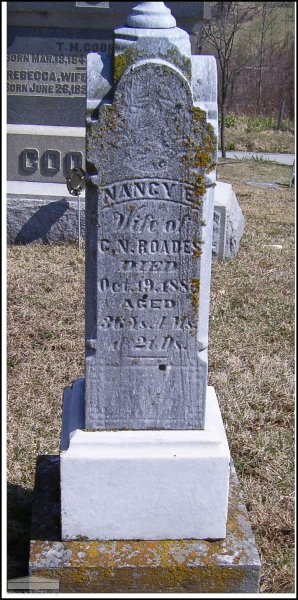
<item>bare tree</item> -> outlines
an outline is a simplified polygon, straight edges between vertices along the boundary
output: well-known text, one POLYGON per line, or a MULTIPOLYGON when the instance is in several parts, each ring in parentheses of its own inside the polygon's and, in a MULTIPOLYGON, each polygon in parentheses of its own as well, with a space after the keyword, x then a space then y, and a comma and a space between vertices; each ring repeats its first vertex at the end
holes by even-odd
POLYGON ((254 39, 255 57, 257 82, 256 105, 256 113, 259 114, 262 108, 263 76, 264 72, 270 73, 272 79, 272 74, 278 70, 280 74, 280 83, 278 91, 278 99, 279 103, 277 125, 278 129, 283 118, 285 103, 285 89, 287 80, 289 74, 286 69, 286 63, 288 67, 288 54, 291 49, 291 34, 289 24, 293 7, 293 3, 285 2, 259 2, 260 7, 257 31, 255 32, 254 39), (280 23, 281 13, 278 9, 283 9, 284 23, 280 23), (276 36, 277 29, 282 30, 283 35, 279 37, 276 36))
POLYGON ((260 9, 260 31, 259 40, 256 35, 255 42, 258 58, 258 63, 257 88, 256 109, 256 113, 259 114, 261 105, 262 93, 262 88, 263 70, 264 64, 266 57, 266 50, 271 49, 270 45, 266 44, 266 40, 268 31, 272 29, 272 25, 274 18, 271 12, 272 10, 272 2, 262 2, 260 9), (270 19, 268 17, 270 13, 270 19))
MULTIPOLYGON (((294 45, 293 30, 290 23, 293 22, 294 17, 293 12, 285 11, 284 21, 285 29, 285 37, 277 52, 278 58, 280 78, 279 89, 279 104, 277 114, 277 121, 276 128, 278 131, 281 127, 284 116, 286 100, 286 95, 287 88, 290 84, 294 65, 294 45)), ((281 4, 287 5, 292 3, 285 3, 287 2, 281 4)))
POLYGON ((215 2, 212 7, 213 11, 213 18, 209 24, 204 28, 204 42, 208 44, 213 50, 218 62, 220 83, 219 92, 220 124, 220 132, 222 156, 226 157, 225 140, 225 123, 226 105, 229 91, 234 85, 237 77, 250 60, 249 56, 243 56, 241 63, 233 61, 233 53, 236 35, 247 22, 252 19, 258 10, 258 3, 250 2, 215 2))

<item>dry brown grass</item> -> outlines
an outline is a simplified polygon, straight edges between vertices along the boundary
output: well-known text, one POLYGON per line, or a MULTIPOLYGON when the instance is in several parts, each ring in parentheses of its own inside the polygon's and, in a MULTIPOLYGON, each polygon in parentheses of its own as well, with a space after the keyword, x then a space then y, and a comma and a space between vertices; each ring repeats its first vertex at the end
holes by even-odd
POLYGON ((220 179, 230 181, 233 185, 237 182, 245 182, 249 181, 260 182, 269 182, 289 186, 291 179, 292 171, 292 167, 267 160, 255 159, 245 160, 228 158, 219 160, 217 171, 220 179))
MULTIPOLYGON (((293 592, 293 582, 293 387, 294 383, 293 300, 294 243, 293 228, 293 190, 289 188, 271 189, 252 188, 234 179, 230 164, 219 166, 220 177, 232 182, 246 219, 246 229, 237 258, 231 261, 213 264, 210 330, 210 384, 215 386, 220 403, 233 459, 235 463, 263 564, 261 592, 293 592), (266 244, 282 244, 282 251, 266 244)), ((74 244, 51 246, 32 245, 8 247, 8 425, 9 577, 20 576, 27 569, 31 497, 34 481, 35 461, 38 454, 58 454, 61 422, 62 389, 84 373, 84 252, 74 244)), ((242 165, 244 179, 252 179, 245 172, 244 161, 242 165)), ((255 164, 254 180, 258 175, 259 164, 255 164)))
POLYGON ((63 388, 71 383, 76 377, 84 374, 84 253, 73 244, 59 246, 33 245, 8 247, 8 398, 7 402, 8 480, 8 539, 10 550, 8 559, 9 577, 19 576, 27 570, 31 500, 34 477, 36 456, 40 454, 59 454, 62 399, 63 388))
MULTIPOLYGON (((218 394, 231 451, 241 483, 262 561, 261 592, 293 592, 294 580, 294 337, 294 192, 291 188, 265 189, 247 186, 239 182, 239 170, 234 177, 234 166, 226 164, 217 168, 222 179, 232 183, 246 220, 245 234, 242 239, 239 253, 233 261, 213 264, 210 329, 209 377, 218 394), (282 249, 274 248, 270 244, 282 245, 282 249)), ((258 178, 258 168, 264 165, 257 165, 254 180, 258 178)), ((285 173, 290 171, 290 167, 281 167, 285 173)))

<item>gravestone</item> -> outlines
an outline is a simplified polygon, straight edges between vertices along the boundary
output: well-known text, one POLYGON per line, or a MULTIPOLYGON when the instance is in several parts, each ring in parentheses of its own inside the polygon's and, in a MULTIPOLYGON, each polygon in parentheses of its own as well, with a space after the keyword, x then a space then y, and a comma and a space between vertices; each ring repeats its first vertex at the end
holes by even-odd
MULTIPOLYGON (((62 481, 62 534, 65 540, 79 536, 157 539, 183 537, 224 537, 226 526, 229 470, 229 452, 215 395, 207 386, 208 336, 213 200, 217 143, 214 129, 207 119, 208 114, 194 100, 192 85, 192 59, 188 33, 176 27, 175 19, 163 3, 142 3, 135 8, 127 20, 127 27, 115 30, 113 74, 113 96, 103 94, 100 57, 96 54, 88 58, 86 217, 86 374, 83 392, 79 383, 67 394, 67 409, 79 399, 80 411, 84 413, 85 431, 65 446, 61 457, 62 481), (130 456, 140 444, 149 463, 154 439, 156 449, 164 449, 176 456, 175 447, 190 448, 194 458, 183 465, 153 458, 153 467, 158 473, 156 482, 147 473, 141 485, 143 491, 155 486, 161 503, 160 511, 152 511, 152 495, 145 494, 140 504, 133 501, 132 492, 140 483, 138 469, 145 470, 141 461, 130 474, 131 463, 122 466, 123 472, 120 485, 115 481, 102 492, 97 489, 92 471, 95 465, 84 454, 86 434, 101 457, 98 472, 105 473, 109 444, 114 444, 116 465, 123 453, 130 456), (91 523, 88 491, 91 485, 109 511, 91 523), (72 477, 82 469, 84 500, 74 490, 72 477), (164 477, 170 482, 183 480, 184 493, 178 492, 162 483, 164 477), (194 470, 201 473, 197 492, 191 497, 189 491, 193 484, 194 470), (117 512, 119 517, 130 499, 130 510, 109 528, 117 512), (177 501, 184 506, 184 518, 177 518, 177 501), (77 452, 82 443, 81 456, 76 460, 72 453, 75 446, 77 452), (204 498, 198 515, 198 494, 204 498), (118 504, 119 493, 124 499, 124 507, 118 504), (196 437, 202 431, 202 440, 196 437)), ((203 58, 207 81, 216 89, 216 66, 214 57, 203 58)), ((213 93, 209 89, 210 105, 213 93)))
POLYGON ((98 429, 203 429, 204 422, 207 370, 205 351, 199 352, 199 294, 202 265, 202 197, 205 191, 205 171, 213 162, 213 140, 204 114, 193 105, 190 83, 190 53, 179 56, 177 44, 186 45, 187 34, 181 31, 175 45, 161 36, 157 50, 150 39, 135 44, 135 50, 122 50, 117 52, 117 37, 114 68, 116 88, 113 103, 102 105, 97 123, 90 121, 87 136, 87 162, 98 174, 91 177, 87 199, 87 293, 86 427, 98 429), (130 59, 130 69, 123 74, 124 68, 130 59), (101 276, 94 279, 94 267, 101 276), (133 63, 129 52, 135 55, 133 63))
POLYGON ((194 540, 226 540, 227 530, 230 464, 230 453, 215 391, 207 385, 208 363, 208 331, 216 146, 212 97, 216 86, 216 66, 213 57, 192 57, 188 34, 177 27, 170 10, 161 2, 143 2, 132 10, 124 27, 115 31, 113 71, 113 94, 106 96, 102 89, 101 62, 97 55, 90 55, 88 62, 86 211, 86 374, 64 392, 60 463, 61 476, 61 542, 40 546, 32 543, 30 571, 47 573, 51 565, 68 580, 67 589, 75 592, 81 589, 71 575, 77 568, 80 581, 93 581, 92 591, 110 590, 110 577, 115 591, 142 590, 182 591, 258 591, 259 565, 256 552, 250 563, 251 540, 246 541, 244 554, 233 545, 237 536, 237 526, 231 533, 233 551, 221 545, 209 561, 209 543, 193 544, 194 540), (192 82, 192 72, 205 74, 209 87, 210 112, 200 108, 192 82), (127 577, 127 558, 131 553, 138 558, 129 565, 134 581, 127 577), (241 573, 232 571, 241 554, 241 573), (140 567, 147 576, 139 585, 140 567), (108 546, 113 549, 105 571, 108 546), (178 580, 173 573, 173 560, 178 569, 178 580), (218 577, 225 577, 224 585, 218 584, 218 577), (228 554, 228 573, 223 555, 228 554), (204 551, 204 565, 199 557, 204 551))
POLYGON ((243 214, 235 193, 231 185, 217 180, 214 192, 213 239, 212 251, 213 257, 220 261, 233 258, 237 255, 244 230, 245 222, 243 214))

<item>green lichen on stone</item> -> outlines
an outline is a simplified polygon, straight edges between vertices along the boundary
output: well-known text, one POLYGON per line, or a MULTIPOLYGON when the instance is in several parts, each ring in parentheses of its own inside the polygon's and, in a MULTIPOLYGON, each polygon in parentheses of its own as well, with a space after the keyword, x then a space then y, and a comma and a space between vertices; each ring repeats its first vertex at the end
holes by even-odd
POLYGON ((191 282, 192 302, 192 304, 196 315, 198 313, 199 305, 199 296, 200 284, 200 280, 197 278, 193 278, 191 282))
POLYGON ((137 48, 133 47, 129 47, 123 52, 119 54, 114 54, 114 62, 113 67, 114 83, 118 81, 127 68, 130 66, 142 57, 142 53, 137 48))
POLYGON ((191 74, 192 76, 191 67, 191 60, 188 58, 180 54, 175 46, 171 46, 163 56, 160 57, 165 58, 165 59, 169 62, 173 64, 178 68, 191 80, 191 74))
POLYGON ((196 174, 194 183, 194 187, 195 195, 197 199, 196 204, 201 204, 201 200, 200 199, 206 192, 206 188, 205 179, 204 175, 200 174, 196 174))
POLYGON ((199 123, 206 121, 206 113, 204 110, 197 106, 196 106, 192 108, 194 122, 199 123))
POLYGON ((187 137, 185 141, 185 147, 186 151, 182 159, 184 165, 187 171, 190 181, 194 186, 195 196, 194 207, 200 205, 203 197, 206 192, 206 175, 215 168, 215 164, 216 146, 217 142, 212 125, 207 122, 207 116, 205 111, 196 106, 192 108, 192 120, 193 126, 192 131, 192 135, 187 137))
POLYGON ((201 256, 202 252, 201 248, 197 246, 200 246, 202 242, 200 242, 202 241, 197 239, 193 241, 194 250, 193 251, 193 257, 195 258, 199 258, 201 256))
POLYGON ((214 168, 214 160, 216 149, 217 140, 215 135, 214 130, 211 124, 207 122, 207 117, 206 112, 198 107, 193 107, 192 111, 193 113, 194 131, 195 135, 197 135, 201 138, 200 149, 196 154, 197 166, 201 166, 206 168, 207 172, 213 168, 214 168))
POLYGON ((157 46, 153 52, 152 47, 143 41, 135 44, 118 54, 114 54, 114 82, 117 82, 128 67, 134 63, 141 59, 162 59, 172 64, 177 68, 182 71, 185 76, 191 81, 191 61, 188 57, 181 55, 177 48, 172 44, 166 49, 157 46))
POLYGON ((161 564, 159 568, 147 566, 143 567, 115 568, 111 569, 99 567, 91 569, 86 568, 62 569, 64 568, 45 569, 38 571, 38 576, 59 580, 59 593, 65 593, 139 593, 143 592, 152 593, 188 592, 193 593, 238 593, 244 590, 247 591, 247 575, 246 570, 240 567, 218 567, 214 566, 194 568, 183 564, 168 564, 166 552, 165 558, 161 560, 161 564))

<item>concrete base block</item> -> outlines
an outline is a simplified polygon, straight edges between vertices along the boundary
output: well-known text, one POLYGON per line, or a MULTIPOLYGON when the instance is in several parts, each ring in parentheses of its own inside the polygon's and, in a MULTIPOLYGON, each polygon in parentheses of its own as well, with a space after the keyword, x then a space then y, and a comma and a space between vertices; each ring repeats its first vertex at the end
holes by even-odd
POLYGON ((80 414, 80 408, 84 401, 84 395, 78 379, 72 388, 67 388, 63 416, 61 466, 62 540, 82 538, 102 540, 139 539, 187 539, 224 538, 226 534, 230 453, 214 387, 208 386, 206 402, 205 430, 147 430, 89 431, 76 428, 74 414, 80 414), (64 449, 66 439, 65 430, 69 431, 68 448, 64 449))
POLYGON ((241 208, 233 191, 231 184, 225 183, 217 181, 214 192, 214 206, 213 229, 213 236, 212 255, 219 260, 230 259, 235 257, 238 252, 240 243, 244 230, 245 220, 241 208))
MULTIPOLYGON (((49 243, 58 243, 78 240, 78 200, 73 198, 59 196, 44 200, 21 197, 7 197, 7 240, 8 244, 49 243)), ((81 237, 85 236, 85 199, 80 199, 80 223, 81 237)), ((41 188, 43 184, 38 184, 41 188)))
POLYGON ((37 461, 36 482, 32 515, 32 525, 29 568, 32 575, 58 580, 60 593, 190 593, 259 593, 260 561, 235 472, 232 466, 230 477, 228 516, 226 538, 222 540, 103 541, 61 541, 60 524, 60 480, 59 465, 60 461, 58 456, 40 456, 37 461))

